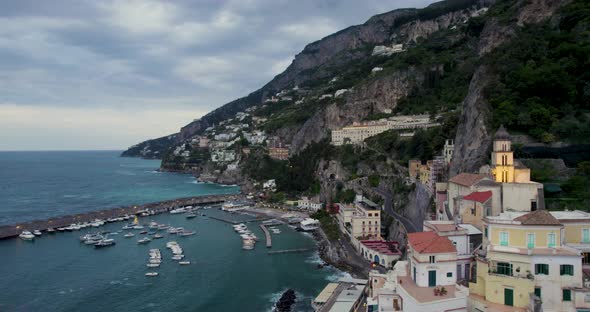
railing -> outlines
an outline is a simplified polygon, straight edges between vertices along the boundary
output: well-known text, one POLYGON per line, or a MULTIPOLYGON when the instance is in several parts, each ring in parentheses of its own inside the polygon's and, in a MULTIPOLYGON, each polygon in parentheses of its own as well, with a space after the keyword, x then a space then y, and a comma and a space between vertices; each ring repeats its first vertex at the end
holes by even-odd
POLYGON ((502 277, 509 277, 513 278, 522 279, 534 280, 534 275, 529 271, 521 272, 517 271, 514 269, 506 267, 490 266, 488 273, 491 275, 502 277))

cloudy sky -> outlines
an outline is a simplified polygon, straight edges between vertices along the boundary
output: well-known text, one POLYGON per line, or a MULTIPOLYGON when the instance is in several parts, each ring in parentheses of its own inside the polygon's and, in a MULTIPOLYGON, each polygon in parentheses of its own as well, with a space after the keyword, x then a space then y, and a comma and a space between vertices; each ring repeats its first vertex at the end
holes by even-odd
POLYGON ((372 15, 403 7, 423 7, 433 0, 298 0, 176 0, 132 0, 110 1, 79 0, 43 1, 33 0, 0 0, 0 150, 123 149, 140 141, 176 132, 181 126, 223 104, 257 89, 287 67, 295 55, 307 44, 348 26, 363 23, 372 15))

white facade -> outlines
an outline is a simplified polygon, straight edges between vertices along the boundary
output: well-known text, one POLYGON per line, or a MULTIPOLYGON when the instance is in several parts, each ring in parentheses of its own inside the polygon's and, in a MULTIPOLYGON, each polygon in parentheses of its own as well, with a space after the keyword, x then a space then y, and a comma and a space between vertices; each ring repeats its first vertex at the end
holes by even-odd
POLYGON ((322 207, 322 203, 310 200, 308 197, 303 197, 297 202, 298 208, 299 208, 311 210, 316 211, 321 209, 322 207))
POLYGON ((211 152, 211 161, 214 162, 231 162, 235 160, 236 159, 236 155, 235 151, 231 150, 226 150, 216 149, 211 152))
POLYGON ((274 178, 263 183, 263 189, 268 189, 272 190, 276 189, 276 182, 274 178))

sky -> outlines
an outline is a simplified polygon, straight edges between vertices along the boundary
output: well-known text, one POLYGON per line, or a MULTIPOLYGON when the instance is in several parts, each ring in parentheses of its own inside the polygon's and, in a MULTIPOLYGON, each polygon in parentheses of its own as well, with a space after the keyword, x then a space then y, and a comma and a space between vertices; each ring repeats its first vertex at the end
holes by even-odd
POLYGON ((141 141, 177 132, 180 127, 226 103, 256 90, 285 69, 305 45, 349 26, 363 23, 373 15, 404 7, 425 7, 431 0, 216 0, 128 0, 114 1, 80 0, 40 1, 36 0, 0 0, 0 150, 57 150, 124 149, 141 141))

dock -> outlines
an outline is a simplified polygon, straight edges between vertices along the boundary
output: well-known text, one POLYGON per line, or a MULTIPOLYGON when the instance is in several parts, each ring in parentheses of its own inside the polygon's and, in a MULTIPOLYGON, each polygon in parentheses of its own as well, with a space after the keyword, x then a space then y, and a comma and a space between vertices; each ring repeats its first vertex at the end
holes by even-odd
POLYGON ((235 225, 242 223, 248 223, 260 221, 264 221, 266 219, 257 219, 259 218, 254 219, 239 221, 226 219, 224 218, 213 216, 207 216, 211 219, 212 219, 235 225))
POLYGON ((298 249, 290 249, 273 251, 269 251, 266 253, 271 254, 277 254, 294 253, 299 253, 303 252, 312 251, 316 249, 317 248, 300 248, 298 249))
POLYGON ((24 230, 32 231, 37 230, 43 231, 49 228, 56 228, 69 226, 70 224, 88 222, 98 219, 104 219, 120 217, 126 215, 137 215, 145 211, 151 211, 157 214, 164 213, 177 207, 216 204, 221 203, 227 200, 231 200, 238 195, 234 194, 225 194, 223 195, 213 195, 199 196, 156 202, 139 205, 135 205, 88 212, 77 214, 56 217, 44 220, 39 220, 16 224, 0 226, 0 239, 3 239, 17 236, 24 230))
POLYGON ((272 246, 272 238, 270 233, 266 227, 265 225, 261 224, 260 223, 260 227, 263 231, 265 235, 266 239, 266 246, 267 248, 271 248, 272 246))

